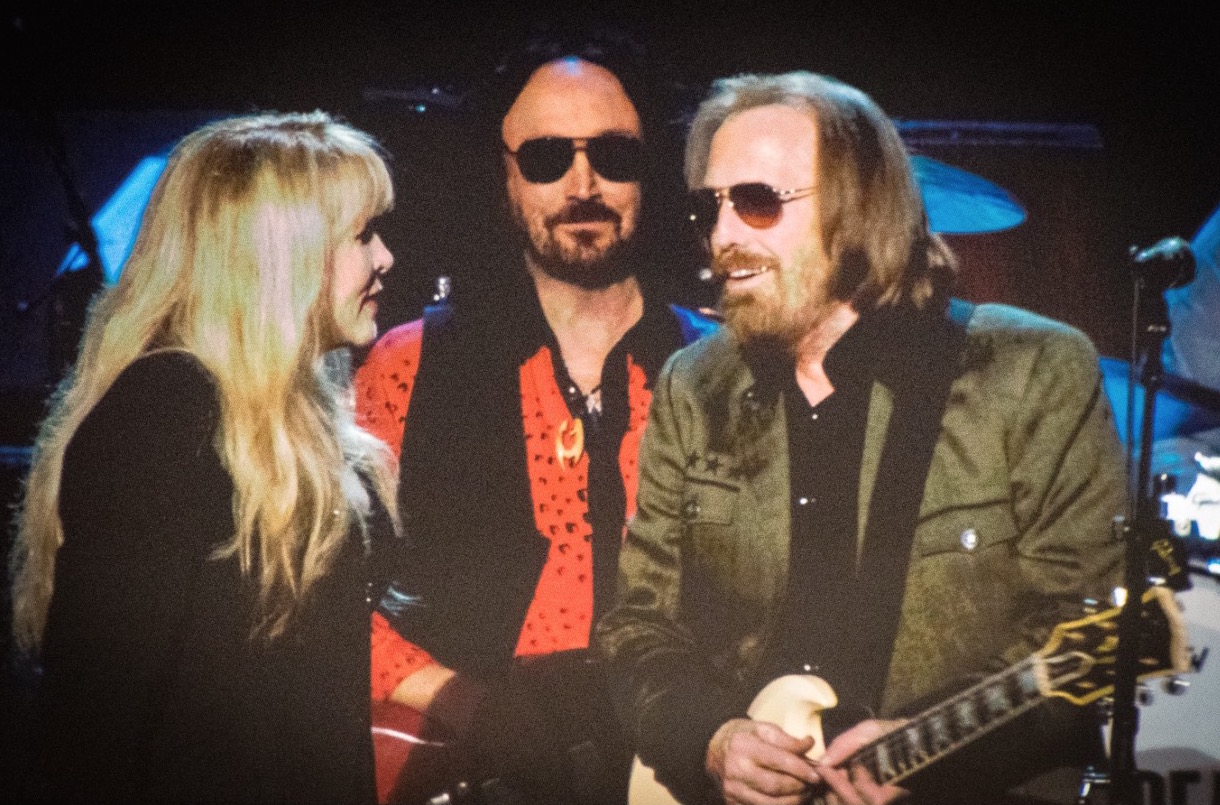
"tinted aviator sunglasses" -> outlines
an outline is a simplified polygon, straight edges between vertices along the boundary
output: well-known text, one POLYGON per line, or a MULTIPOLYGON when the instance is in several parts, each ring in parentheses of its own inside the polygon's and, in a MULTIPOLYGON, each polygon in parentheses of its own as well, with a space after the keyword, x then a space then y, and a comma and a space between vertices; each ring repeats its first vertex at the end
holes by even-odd
POLYGON ((617 182, 639 181, 642 171, 642 143, 638 138, 620 134, 604 134, 590 138, 543 137, 525 140, 515 152, 505 147, 505 151, 514 157, 524 178, 531 183, 552 183, 563 177, 572 166, 577 151, 584 151, 594 171, 606 180, 617 182))
POLYGON ((813 187, 777 190, 764 183, 742 183, 722 188, 703 188, 691 191, 688 195, 689 219, 701 236, 709 238, 718 220, 721 204, 726 200, 743 222, 755 229, 766 229, 775 226, 781 218, 784 204, 810 195, 817 189, 813 187))

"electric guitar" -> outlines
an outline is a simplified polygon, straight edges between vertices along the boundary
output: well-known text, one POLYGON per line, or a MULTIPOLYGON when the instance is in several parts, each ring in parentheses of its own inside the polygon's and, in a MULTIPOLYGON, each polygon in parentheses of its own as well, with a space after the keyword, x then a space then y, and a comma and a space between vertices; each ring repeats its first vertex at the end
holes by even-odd
POLYGON ((488 695, 494 720, 482 723, 478 749, 462 745, 442 723, 404 705, 391 702, 373 702, 372 728, 379 803, 386 805, 422 805, 426 803, 530 803, 543 800, 552 787, 570 791, 579 801, 604 800, 603 793, 624 789, 630 754, 606 698, 602 670, 584 651, 551 654, 514 665, 503 678, 490 682, 488 695), (498 738, 488 731, 495 729, 502 733, 498 738))
MULTIPOLYGON (((1113 692, 1119 607, 1056 625, 1044 647, 1021 662, 920 713, 901 726, 861 748, 842 765, 863 765, 880 785, 900 782, 1050 697, 1061 697, 1076 705, 1087 705, 1113 692)), ((806 756, 815 761, 825 753, 819 713, 837 704, 835 692, 826 681, 811 675, 788 675, 770 682, 754 699, 747 713, 751 718, 775 723, 795 737, 814 737, 815 743, 806 756)), ((1152 586, 1142 597, 1138 679, 1188 672, 1190 667, 1185 626, 1170 589, 1152 586)), ((629 790, 628 805, 680 805, 669 790, 655 779, 653 770, 636 755, 629 790)))
POLYGON ((422 713, 408 706, 389 701, 372 703, 372 735, 377 785, 377 800, 380 805, 420 805, 455 779, 453 741, 422 713))

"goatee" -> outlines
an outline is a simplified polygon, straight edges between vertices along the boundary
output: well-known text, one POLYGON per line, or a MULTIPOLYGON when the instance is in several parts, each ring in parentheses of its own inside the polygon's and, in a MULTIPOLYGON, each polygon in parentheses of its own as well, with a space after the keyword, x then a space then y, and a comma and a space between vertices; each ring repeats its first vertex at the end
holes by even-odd
POLYGON ((612 286, 632 275, 630 242, 621 238, 621 216, 597 199, 577 200, 556 214, 544 220, 546 237, 526 237, 526 247, 533 263, 540 269, 556 279, 591 290, 612 286), (605 222, 612 225, 615 236, 608 246, 598 247, 595 233, 577 233, 575 246, 563 247, 554 234, 557 227, 566 224, 594 223, 605 222))

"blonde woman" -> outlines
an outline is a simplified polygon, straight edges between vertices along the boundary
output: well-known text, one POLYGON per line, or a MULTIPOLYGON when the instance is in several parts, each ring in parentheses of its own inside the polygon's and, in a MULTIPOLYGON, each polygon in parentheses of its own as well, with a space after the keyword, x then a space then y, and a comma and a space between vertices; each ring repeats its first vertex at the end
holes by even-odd
POLYGON ((376 295, 393 260, 371 223, 392 204, 392 182, 372 138, 322 113, 243 116, 209 124, 179 143, 150 200, 136 244, 117 284, 94 300, 76 369, 64 384, 42 429, 19 517, 14 584, 16 641, 39 656, 43 670, 40 749, 31 779, 34 794, 78 800, 373 801, 375 790, 369 720, 368 555, 394 508, 382 444, 355 426, 348 396, 327 368, 329 351, 375 339, 376 295))

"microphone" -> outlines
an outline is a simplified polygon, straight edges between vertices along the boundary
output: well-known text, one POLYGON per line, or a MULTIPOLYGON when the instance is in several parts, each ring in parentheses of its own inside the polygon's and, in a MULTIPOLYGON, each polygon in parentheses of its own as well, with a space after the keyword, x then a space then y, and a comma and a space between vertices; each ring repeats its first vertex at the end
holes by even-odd
POLYGON ((1194 280, 1196 263, 1194 254, 1189 243, 1179 237, 1167 237, 1142 250, 1134 246, 1129 249, 1131 270, 1147 293, 1160 293, 1168 289, 1181 287, 1194 280))

